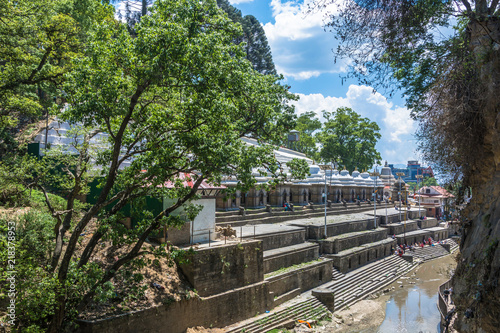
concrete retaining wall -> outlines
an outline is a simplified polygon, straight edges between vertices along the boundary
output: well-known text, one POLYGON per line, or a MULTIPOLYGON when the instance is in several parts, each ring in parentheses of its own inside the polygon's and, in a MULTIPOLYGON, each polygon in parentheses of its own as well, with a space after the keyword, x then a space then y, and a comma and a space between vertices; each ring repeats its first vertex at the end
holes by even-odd
POLYGON ((184 274, 193 287, 197 290, 200 296, 207 296, 224 292, 227 290, 241 287, 263 281, 264 274, 263 259, 263 252, 261 248, 261 241, 256 240, 234 245, 224 245, 196 250, 195 253, 189 256, 189 263, 179 265, 184 274))
POLYGON ((360 246, 364 244, 376 242, 387 238, 387 230, 380 228, 379 229, 361 232, 359 233, 342 235, 319 241, 321 253, 334 254, 338 253, 347 249, 360 246))
MULTIPOLYGON (((256 239, 262 241, 262 247, 264 251, 272 249, 280 248, 297 244, 305 243, 305 229, 301 230, 286 232, 278 233, 274 234, 262 235, 257 236, 256 239)), ((254 236, 250 236, 247 238, 251 238, 254 236)))
POLYGON ((406 233, 418 230, 418 225, 417 221, 405 221, 407 222, 400 223, 396 223, 383 226, 383 227, 387 228, 387 232, 389 236, 403 234, 405 231, 406 233))
POLYGON ((315 245, 307 248, 285 253, 270 257, 264 258, 263 267, 264 265, 264 274, 270 273, 270 272, 278 270, 278 269, 288 267, 305 262, 308 262, 317 259, 319 256, 319 246, 315 245))
POLYGON ((428 228, 434 227, 438 226, 438 222, 436 218, 427 218, 423 220, 419 219, 417 220, 419 227, 423 229, 428 228))
POLYGON ((79 321, 80 328, 76 332, 83 333, 98 333, 102 332, 111 333, 184 333, 187 328, 195 326, 214 327, 223 327, 256 315, 270 309, 273 301, 269 292, 268 282, 262 282, 257 284, 241 288, 205 298, 195 298, 128 314, 95 321, 79 321))
POLYGON ((331 258, 333 260, 333 264, 337 269, 343 273, 350 271, 362 266, 371 261, 383 258, 392 254, 391 251, 391 247, 395 248, 396 244, 396 240, 390 240, 384 241, 380 244, 367 246, 362 249, 357 248, 356 251, 343 251, 345 253, 328 255, 328 258, 331 258))
POLYGON ((269 289, 274 299, 273 307, 280 305, 283 301, 280 296, 281 296, 295 290, 300 293, 312 289, 325 283, 332 280, 333 262, 331 259, 325 259, 321 261, 307 266, 274 276, 267 278, 266 281, 269 282, 269 289))
MULTIPOLYGON (((342 234, 367 230, 374 229, 374 219, 369 219, 367 220, 353 221, 339 222, 331 224, 327 224, 327 237, 330 237, 342 234)), ((308 239, 314 239, 318 240, 323 238, 324 232, 324 225, 306 225, 297 223, 296 226, 300 226, 308 228, 306 234, 308 239)), ((379 222, 377 220, 377 225, 379 222)))

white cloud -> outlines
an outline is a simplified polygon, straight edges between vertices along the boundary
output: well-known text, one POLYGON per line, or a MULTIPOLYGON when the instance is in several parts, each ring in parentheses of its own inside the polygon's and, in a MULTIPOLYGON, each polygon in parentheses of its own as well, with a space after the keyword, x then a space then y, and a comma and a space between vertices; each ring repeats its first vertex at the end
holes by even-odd
POLYGON ((287 70, 276 64, 276 69, 278 73, 282 74, 286 77, 292 77, 296 80, 306 80, 312 78, 317 77, 322 74, 321 72, 316 70, 308 71, 291 72, 287 72, 287 70))
POLYGON ((387 127, 392 129, 391 134, 390 132, 391 141, 401 142, 400 136, 406 134, 414 132, 415 128, 414 121, 410 117, 410 111, 406 108, 397 107, 393 109, 387 109, 386 116, 384 119, 387 127))
POLYGON ((342 107, 351 107, 349 100, 345 98, 339 97, 324 96, 320 93, 307 95, 298 93, 300 100, 292 102, 295 106, 297 114, 301 114, 310 111, 314 111, 318 116, 318 118, 324 121, 322 114, 323 109, 325 111, 334 112, 337 108, 342 107))
POLYGON ((308 6, 312 5, 312 0, 305 0, 302 4, 292 1, 272 0, 270 4, 274 21, 263 25, 273 56, 278 72, 287 77, 291 77, 297 80, 306 80, 327 73, 337 73, 346 72, 348 61, 340 61, 335 65, 332 52, 332 48, 336 46, 332 33, 326 33, 323 28, 323 18, 326 10, 334 11, 332 5, 323 11, 310 11, 308 6))
POLYGON ((350 85, 345 97, 337 97, 325 96, 319 93, 313 94, 299 94, 300 100, 292 103, 295 105, 297 114, 301 114, 308 111, 314 111, 323 122, 322 110, 333 112, 340 107, 349 107, 362 116, 376 122, 381 129, 380 133, 382 137, 378 143, 377 148, 381 153, 383 159, 386 159, 394 163, 406 163, 407 160, 415 159, 416 153, 416 148, 413 136, 416 128, 416 124, 410 117, 410 112, 407 108, 394 105, 378 92, 373 93, 373 88, 366 86, 350 85))
POLYGON ((272 0, 270 6, 271 6, 275 23, 266 23, 264 27, 267 37, 270 43, 279 39, 297 40, 309 38, 319 34, 323 31, 321 27, 323 14, 317 13, 307 14, 307 6, 310 1, 306 1, 302 4, 298 4, 294 2, 281 2, 281 0, 272 0))

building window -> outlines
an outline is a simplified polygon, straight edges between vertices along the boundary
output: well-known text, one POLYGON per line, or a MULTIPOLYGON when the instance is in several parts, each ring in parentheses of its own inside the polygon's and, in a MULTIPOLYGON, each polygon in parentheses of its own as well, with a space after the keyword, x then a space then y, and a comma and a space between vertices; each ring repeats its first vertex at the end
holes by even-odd
POLYGON ((430 189, 426 189, 426 194, 430 194, 430 189))
POLYGON ((246 193, 242 193, 240 197, 240 202, 241 204, 245 204, 246 202, 246 193))

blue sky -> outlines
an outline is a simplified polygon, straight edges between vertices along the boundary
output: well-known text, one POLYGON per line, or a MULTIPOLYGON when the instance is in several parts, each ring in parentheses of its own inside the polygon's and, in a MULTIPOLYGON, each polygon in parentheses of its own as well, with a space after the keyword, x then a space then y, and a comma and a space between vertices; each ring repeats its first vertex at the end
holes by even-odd
POLYGON ((349 60, 334 61, 333 50, 337 45, 333 34, 323 30, 324 13, 320 12, 307 13, 307 5, 312 1, 260 0, 229 0, 231 4, 241 10, 243 15, 254 15, 261 23, 266 33, 277 71, 285 76, 285 83, 291 86, 291 91, 299 95, 301 99, 295 104, 298 115, 307 111, 315 111, 321 119, 321 110, 333 111, 342 106, 350 107, 364 117, 377 122, 381 129, 382 137, 376 146, 383 159, 395 164, 405 163, 409 160, 420 159, 416 151, 415 131, 417 127, 415 122, 411 119, 402 99, 398 97, 389 99, 379 93, 373 94, 373 87, 360 85, 354 80, 341 82, 340 76, 344 74, 349 60))
MULTIPOLYGON (((284 0, 228 0, 232 5, 241 10, 243 15, 253 15, 260 21, 266 33, 277 71, 284 75, 286 84, 291 85, 291 92, 299 95, 300 99, 295 104, 297 115, 309 111, 315 111, 320 119, 323 120, 321 110, 334 111, 339 107, 349 107, 364 117, 376 122, 381 129, 381 137, 376 147, 381 154, 382 160, 397 164, 406 164, 408 160, 421 160, 416 150, 417 143, 414 136, 417 127, 415 122, 411 119, 402 99, 396 96, 389 99, 379 93, 374 94, 372 87, 360 85, 354 79, 342 82, 340 77, 346 74, 346 68, 349 63, 348 59, 334 61, 333 50, 337 45, 333 34, 323 30, 324 12, 317 12, 308 13, 308 6, 313 0, 290 1, 284 0)), ((330 7, 330 12, 335 12, 335 8, 330 7)))

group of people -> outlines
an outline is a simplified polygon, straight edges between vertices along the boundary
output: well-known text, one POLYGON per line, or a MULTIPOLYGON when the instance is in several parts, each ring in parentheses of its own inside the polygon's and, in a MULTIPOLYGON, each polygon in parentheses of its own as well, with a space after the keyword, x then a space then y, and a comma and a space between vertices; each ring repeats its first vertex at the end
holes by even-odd
MULTIPOLYGON (((413 252, 418 247, 422 248, 426 245, 430 246, 434 246, 434 242, 430 236, 428 239, 423 239, 423 241, 421 242, 417 242, 413 244, 408 245, 406 244, 402 244, 396 247, 396 249, 391 248, 391 252, 394 252, 395 255, 399 255, 401 257, 408 250, 413 252)), ((395 235, 393 235, 392 238, 395 239, 395 235)), ((441 244, 441 241, 438 243, 441 244)))

